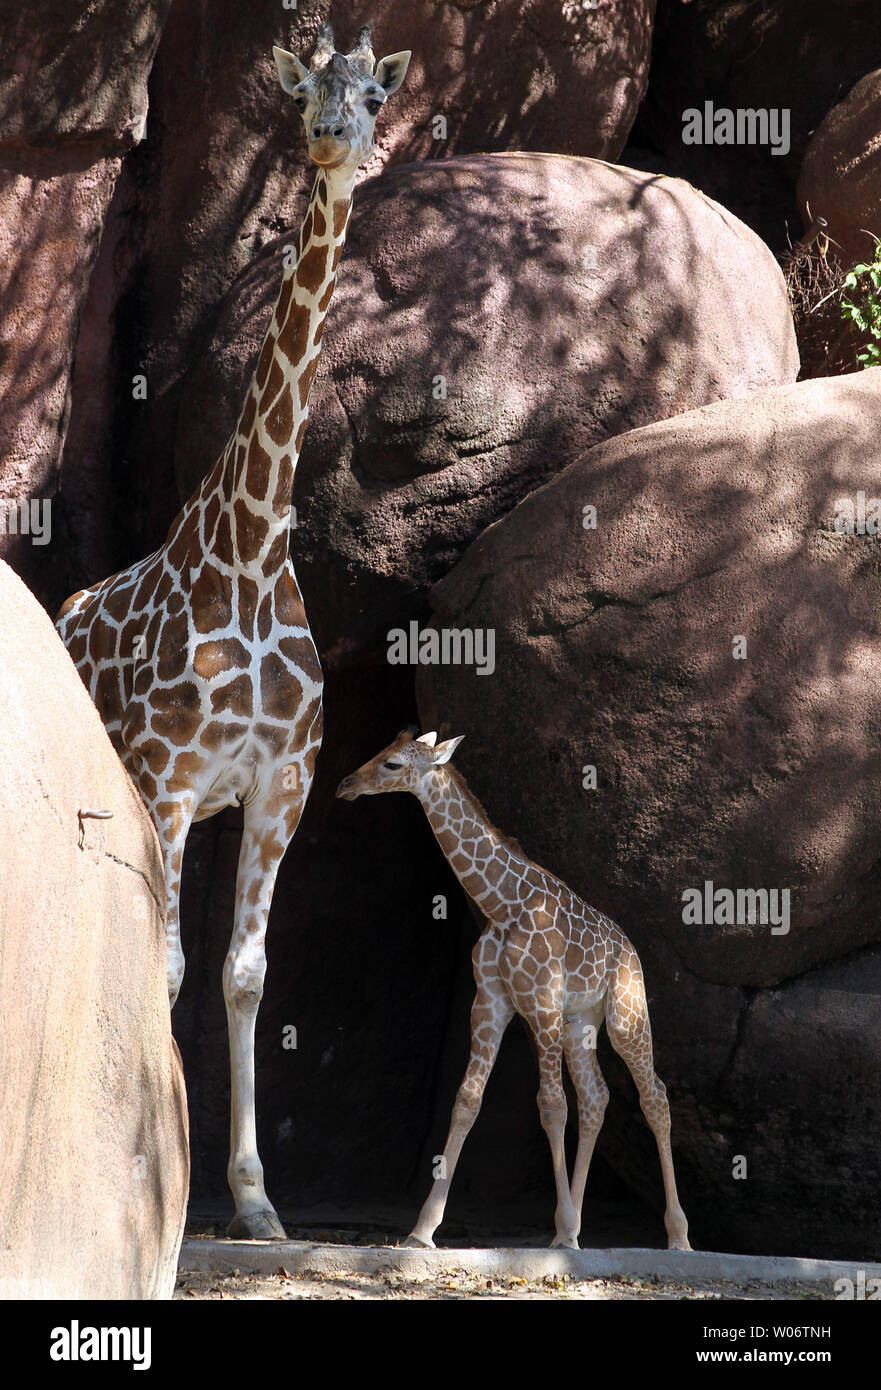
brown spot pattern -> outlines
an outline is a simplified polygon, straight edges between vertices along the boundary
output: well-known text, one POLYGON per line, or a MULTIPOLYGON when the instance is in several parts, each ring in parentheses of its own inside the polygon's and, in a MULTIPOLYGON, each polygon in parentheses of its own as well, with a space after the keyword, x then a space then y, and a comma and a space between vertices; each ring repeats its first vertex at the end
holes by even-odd
POLYGON ((212 566, 206 563, 202 568, 193 587, 191 597, 192 616, 195 629, 200 633, 208 633, 218 628, 229 626, 232 614, 231 602, 232 590, 231 581, 212 566))
POLYGON ((279 337, 279 345, 292 365, 296 366, 302 359, 306 351, 309 337, 310 311, 308 306, 295 301, 279 337))
POLYGON ((284 376, 279 361, 274 358, 270 371, 266 386, 261 396, 259 406, 261 414, 264 417, 271 404, 277 397, 284 382, 284 376))
MULTIPOLYGON (((264 450, 255 434, 252 438, 248 450, 248 461, 245 488, 250 497, 262 499, 265 495, 272 466, 272 461, 269 454, 264 450)), ((241 502, 240 498, 236 503, 236 513, 241 502)))
POLYGON ((283 324, 287 313, 293 288, 293 275, 285 275, 276 308, 276 321, 279 326, 283 324))
POLYGON ((248 667, 248 652, 244 645, 236 638, 225 638, 220 640, 200 643, 195 652, 193 662, 193 669, 198 676, 210 680, 227 671, 248 667))
POLYGON ((256 581, 244 575, 238 575, 239 600, 238 605, 239 624, 246 641, 252 641, 254 634, 254 623, 259 590, 256 581))
POLYGON ((259 357, 255 378, 257 387, 262 390, 269 372, 274 353, 275 339, 272 333, 268 333, 259 357))
POLYGON ((270 546, 263 564, 263 573, 265 577, 269 577, 280 569, 288 556, 289 536, 286 530, 277 536, 270 546))
POLYGON ((155 675, 162 681, 176 680, 183 672, 186 666, 188 657, 188 641, 189 627, 187 614, 183 612, 176 616, 168 618, 162 630, 160 643, 155 662, 155 675))
POLYGON ((333 233, 335 240, 341 236, 344 229, 351 204, 349 200, 341 199, 343 200, 335 200, 333 206, 333 233))
POLYGON ((153 710, 151 722, 154 734, 178 746, 182 746, 192 741, 199 727, 201 716, 199 693, 194 683, 185 681, 168 689, 158 688, 152 692, 151 703, 153 710))
POLYGON ((278 445, 284 445, 289 441, 293 428, 293 405, 289 387, 285 386, 281 395, 267 417, 266 422, 266 429, 272 440, 278 445))
POLYGON ((329 305, 333 292, 335 284, 335 277, 332 278, 318 302, 318 309, 321 314, 325 313, 329 305))
POLYGON ((264 518, 253 515, 243 500, 239 499, 235 504, 234 509, 236 532, 236 545, 240 557, 246 563, 256 559, 268 534, 268 523, 264 518))
POLYGON ((260 666, 260 705, 266 715, 280 719, 287 718, 297 706, 302 692, 299 682, 276 653, 270 652, 262 660, 260 666))
POLYGON ((305 407, 309 392, 318 364, 320 358, 320 354, 316 354, 310 361, 302 372, 299 381, 299 393, 301 406, 305 407))
POLYGON ((216 687, 210 692, 212 714, 218 714, 226 711, 240 718, 250 718, 253 713, 253 690, 250 675, 243 673, 220 687, 216 687))
POLYGON ((328 248, 326 244, 315 244, 302 256, 298 264, 296 275, 297 283, 305 289, 310 295, 317 293, 326 272, 328 248))
POLYGON ((281 519, 289 511, 293 484, 293 457, 289 454, 283 454, 278 462, 278 471, 276 489, 272 504, 274 513, 281 519))
POLYGON ((266 594, 259 608, 257 624, 259 637, 263 642, 268 637, 272 627, 273 610, 272 595, 266 594))

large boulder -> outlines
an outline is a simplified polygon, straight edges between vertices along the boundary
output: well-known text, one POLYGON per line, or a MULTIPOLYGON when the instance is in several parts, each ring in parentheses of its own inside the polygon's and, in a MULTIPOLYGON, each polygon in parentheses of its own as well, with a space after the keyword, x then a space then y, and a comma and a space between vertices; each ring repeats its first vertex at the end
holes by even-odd
POLYGON ((186 1208, 189 1174, 186 1100, 179 1055, 172 1039, 165 978, 164 879, 156 834, 47 615, 7 566, 0 561, 0 624, 5 638, 0 680, 0 726, 10 755, 5 762, 0 797, 3 850, 0 875, 0 1110, 4 1120, 0 1163, 0 1296, 10 1298, 142 1299, 171 1297, 186 1208), (111 813, 109 820, 80 813, 111 813))
POLYGON ((75 24, 69 13, 50 0, 35 0, 25 12, 17 0, 0 0, 0 19, 6 52, 15 59, 5 64, 0 77, 0 144, 7 150, 55 150, 62 158, 64 149, 92 144, 108 155, 128 148, 142 138, 148 109, 146 81, 172 0, 84 0, 78 6, 75 24))
POLYGON ((881 238, 881 148, 877 137, 881 125, 881 68, 862 78, 828 114, 815 132, 805 154, 798 181, 798 194, 805 225, 818 216, 826 217, 828 235, 836 242, 835 253, 845 265, 874 259, 876 243, 872 236, 881 238))
POLYGON ((799 223, 795 188, 800 162, 811 135, 831 107, 867 70, 881 66, 881 28, 874 0, 850 0, 844 5, 816 0, 658 0, 649 88, 632 132, 627 162, 641 159, 644 151, 655 153, 662 168, 691 180, 738 214, 780 252, 798 235, 799 223), (789 122, 789 150, 776 155, 762 145, 683 145, 683 113, 692 107, 702 111, 707 100, 717 109, 773 109, 787 114, 789 122))
MULTIPOLYGON (((0 316, 0 390, 4 403, 0 432, 0 504, 49 499, 57 492, 59 461, 69 419, 71 373, 81 315, 106 216, 124 154, 144 135, 147 107, 147 77, 171 0, 91 0, 78 7, 75 25, 68 11, 49 0, 39 0, 25 8, 3 0, 0 15, 6 58, 0 78, 0 316)), ((45 589, 50 582, 46 563, 50 551, 0 527, 0 551, 34 584, 45 589)))
MULTIPOLYGON (((744 1248, 806 1249, 809 1253, 868 1254, 866 1232, 881 1214, 873 1146, 879 1123, 881 936, 877 907, 881 857, 881 580, 875 558, 881 502, 873 506, 869 471, 881 410, 881 370, 731 399, 619 437, 593 448, 479 539, 431 595, 437 627, 494 630, 495 671, 482 679, 473 667, 420 667, 422 726, 468 736, 459 760, 494 822, 631 934, 646 963, 662 1073, 674 1096, 674 1131, 704 1243, 721 1239, 744 1248), (762 899, 734 898, 734 922, 724 895, 772 889, 764 921, 762 899), (749 1158, 748 1183, 733 1180, 732 1155, 749 1158), (841 1154, 853 1181, 840 1181, 841 1154), (709 882, 713 911, 703 912, 709 882)), ((619 1169, 647 1192, 652 1168, 612 1107, 606 1145, 619 1169)))

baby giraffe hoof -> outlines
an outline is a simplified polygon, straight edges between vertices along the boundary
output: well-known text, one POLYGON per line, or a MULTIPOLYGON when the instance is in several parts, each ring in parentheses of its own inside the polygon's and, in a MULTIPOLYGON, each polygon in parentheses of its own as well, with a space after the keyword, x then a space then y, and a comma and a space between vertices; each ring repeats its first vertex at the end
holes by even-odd
POLYGON ((435 1244, 431 1238, 424 1238, 413 1232, 402 1242, 403 1247, 408 1248, 431 1249, 436 1249, 435 1244))
POLYGON ((668 1243, 668 1248, 674 1250, 689 1252, 693 1249, 692 1248, 686 1237, 681 1239, 670 1239, 668 1243))
POLYGON ((557 1234, 550 1243, 550 1248, 566 1248, 576 1250, 580 1248, 576 1237, 563 1234, 557 1234))
POLYGON ((282 1240, 287 1238, 283 1227, 275 1211, 270 1208, 255 1212, 235 1215, 227 1227, 227 1236, 232 1239, 282 1240))

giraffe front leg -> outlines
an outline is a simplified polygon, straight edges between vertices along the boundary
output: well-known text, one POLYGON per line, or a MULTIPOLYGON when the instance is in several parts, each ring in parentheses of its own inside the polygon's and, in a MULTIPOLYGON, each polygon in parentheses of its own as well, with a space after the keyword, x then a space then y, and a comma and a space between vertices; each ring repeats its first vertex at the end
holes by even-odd
MULTIPOLYGON (((416 1225, 403 1245, 434 1249, 433 1235, 443 1218, 454 1171, 465 1140, 479 1112, 486 1082, 492 1069, 502 1036, 514 1012, 501 985, 495 983, 490 985, 479 985, 471 1016, 471 1052, 469 1062, 454 1104, 450 1128, 439 1169, 435 1177, 432 1189, 422 1208, 416 1225)), ((475 964, 480 946, 480 941, 475 952, 475 964)))
POLYGON ((258 812, 250 805, 246 810, 237 881, 235 926, 223 971, 223 986, 228 1022, 231 1075, 231 1115, 228 1178, 235 1202, 235 1213, 226 1231, 229 1237, 243 1239, 285 1239, 285 1231, 265 1191, 263 1169, 256 1144, 254 1041, 257 1014, 263 991, 266 968, 265 940, 266 928, 277 871, 288 840, 283 823, 262 821, 258 812))

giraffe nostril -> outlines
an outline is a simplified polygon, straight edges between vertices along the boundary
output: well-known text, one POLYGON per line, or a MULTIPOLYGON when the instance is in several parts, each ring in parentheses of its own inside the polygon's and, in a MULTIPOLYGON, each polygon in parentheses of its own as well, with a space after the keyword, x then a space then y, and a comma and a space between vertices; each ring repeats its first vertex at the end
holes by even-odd
POLYGON ((333 129, 333 134, 335 138, 341 138, 344 133, 344 126, 338 126, 333 129))

